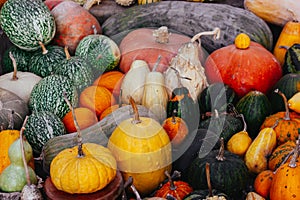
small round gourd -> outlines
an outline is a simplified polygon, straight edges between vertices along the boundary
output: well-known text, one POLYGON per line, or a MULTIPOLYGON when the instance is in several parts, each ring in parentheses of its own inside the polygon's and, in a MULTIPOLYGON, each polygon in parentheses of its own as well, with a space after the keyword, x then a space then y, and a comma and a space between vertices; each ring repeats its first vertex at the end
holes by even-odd
POLYGON ((241 33, 237 35, 234 42, 235 46, 239 49, 246 49, 250 46, 250 42, 251 42, 250 38, 247 34, 243 33, 241 33))
POLYGON ((270 189, 273 179, 275 173, 271 170, 268 169, 261 172, 255 177, 254 184, 254 188, 256 192, 260 195, 265 198, 268 198, 270 191, 270 189))

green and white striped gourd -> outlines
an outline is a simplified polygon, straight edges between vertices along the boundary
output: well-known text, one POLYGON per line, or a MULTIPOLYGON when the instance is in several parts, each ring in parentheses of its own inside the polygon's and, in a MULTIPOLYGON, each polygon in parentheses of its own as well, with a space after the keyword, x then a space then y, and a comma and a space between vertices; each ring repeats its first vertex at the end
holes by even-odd
POLYGON ((8 0, 1 9, 0 14, 0 24, 3 30, 6 34, 12 43, 22 49, 26 50, 31 51, 35 50, 39 48, 39 41, 47 45, 53 39, 56 31, 56 27, 54 18, 51 14, 50 11, 43 1, 39 0, 8 0))
POLYGON ((57 116, 51 112, 47 111, 40 111, 38 112, 34 112, 30 115, 28 116, 28 120, 25 126, 24 135, 25 135, 27 140, 35 153, 40 154, 45 143, 50 139, 57 136, 64 135, 66 132, 64 125, 58 116, 57 116))
POLYGON ((63 47, 58 46, 56 45, 52 45, 44 46, 44 44, 40 43, 41 49, 34 52, 31 57, 29 61, 29 71, 42 77, 45 77, 51 74, 55 71, 55 67, 59 67, 56 65, 61 61, 65 59, 65 55, 63 47))
POLYGON ((11 52, 13 57, 15 58, 17 66, 17 70, 20 71, 24 72, 28 72, 29 61, 32 54, 29 52, 21 49, 14 45, 5 50, 2 60, 3 64, 2 63, 3 74, 11 72, 15 71, 14 70, 13 62, 9 56, 9 52, 11 52))
POLYGON ((111 39, 108 37, 104 35, 96 34, 92 34, 94 35, 89 35, 83 38, 79 43, 76 49, 75 54, 75 55, 80 56, 84 57, 82 58, 87 58, 88 60, 92 65, 96 71, 95 74, 99 75, 105 71, 108 71, 114 69, 119 63, 121 55, 120 50, 116 43, 111 39))
POLYGON ((64 91, 67 97, 74 107, 76 107, 78 103, 78 94, 76 89, 71 80, 65 76, 53 74, 43 78, 38 84, 36 84, 32 90, 29 101, 29 107, 30 111, 49 111, 55 114, 61 119, 65 116, 66 113, 70 111, 68 106, 64 99, 64 91))
POLYGON ((66 47, 65 50, 66 58, 58 63, 56 68, 53 74, 57 74, 65 76, 72 80, 74 85, 79 93, 88 86, 89 86, 93 83, 94 77, 92 70, 92 66, 84 59, 80 56, 70 56, 69 52, 68 51, 66 47))

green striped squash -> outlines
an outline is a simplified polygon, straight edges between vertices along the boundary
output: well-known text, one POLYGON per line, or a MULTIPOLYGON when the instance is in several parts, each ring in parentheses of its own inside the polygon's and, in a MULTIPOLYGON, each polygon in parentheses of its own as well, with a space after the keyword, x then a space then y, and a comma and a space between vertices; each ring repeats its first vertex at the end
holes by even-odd
POLYGON ((19 71, 28 72, 29 61, 31 57, 32 54, 29 52, 21 49, 14 45, 5 50, 5 51, 3 55, 3 66, 2 64, 3 73, 8 73, 14 71, 14 69, 12 61, 9 55, 9 52, 11 52, 13 56, 16 61, 17 65, 17 70, 19 71))
POLYGON ((39 155, 40 154, 45 143, 52 138, 58 136, 63 135, 66 133, 64 125, 58 116, 57 116, 51 112, 47 111, 40 111, 38 112, 34 112, 28 117, 28 121, 26 122, 24 134, 25 135, 27 140, 30 144, 31 145, 34 152, 39 155))
POLYGON ((29 107, 30 111, 48 111, 53 113, 61 119, 65 116, 66 113, 70 111, 70 110, 66 102, 65 102, 63 93, 66 92, 67 97, 74 107, 76 107, 78 102, 78 94, 76 89, 71 80, 65 76, 53 74, 43 78, 40 82, 36 84, 32 90, 29 101, 29 107))
POLYGON ((296 43, 289 47, 287 51, 286 51, 284 64, 283 66, 283 70, 284 74, 291 73, 299 73, 300 71, 300 44, 296 43))
POLYGON ((61 61, 65 59, 65 55, 63 47, 58 46, 54 45, 43 46, 43 43, 42 45, 42 49, 40 50, 35 51, 32 55, 29 61, 29 71, 33 73, 42 77, 45 77, 50 75, 55 71, 55 67, 59 67, 57 64, 61 61))
POLYGON ((106 71, 112 70, 112 69, 116 68, 119 63, 121 55, 120 50, 118 46, 113 40, 108 37, 104 35, 95 34, 93 35, 89 35, 83 38, 79 43, 76 49, 75 54, 77 56, 81 56, 89 61, 94 68, 95 70, 95 74, 99 75, 100 74, 106 71))
POLYGON ((53 39, 56 31, 55 21, 48 8, 41 0, 8 0, 1 9, 0 16, 0 24, 3 30, 6 34, 12 43, 22 49, 26 50, 31 51, 35 50, 39 48, 39 42, 47 44, 53 39))

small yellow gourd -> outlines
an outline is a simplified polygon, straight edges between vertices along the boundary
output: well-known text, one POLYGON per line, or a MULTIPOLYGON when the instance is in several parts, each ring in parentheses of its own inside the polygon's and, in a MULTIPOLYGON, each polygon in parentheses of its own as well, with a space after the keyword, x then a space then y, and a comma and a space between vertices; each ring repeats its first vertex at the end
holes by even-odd
POLYGON ((246 153, 244 158, 246 166, 248 167, 249 171, 257 174, 267 169, 267 157, 271 154, 277 143, 276 137, 276 133, 274 130, 278 123, 278 121, 276 121, 276 122, 272 127, 264 128, 259 132, 257 136, 251 144, 248 149, 246 153))
POLYGON ((251 40, 249 36, 248 35, 244 33, 241 33, 237 35, 234 42, 235 46, 239 49, 247 49, 250 45, 251 40))
POLYGON ((292 110, 298 113, 300 113, 300 92, 298 92, 292 96, 288 101, 288 107, 292 110))
POLYGON ((246 132, 247 126, 247 125, 244 119, 244 117, 241 113, 241 115, 244 125, 244 129, 241 131, 235 134, 231 137, 227 143, 227 150, 238 155, 242 157, 244 156, 249 147, 252 142, 252 140, 247 131, 246 132))

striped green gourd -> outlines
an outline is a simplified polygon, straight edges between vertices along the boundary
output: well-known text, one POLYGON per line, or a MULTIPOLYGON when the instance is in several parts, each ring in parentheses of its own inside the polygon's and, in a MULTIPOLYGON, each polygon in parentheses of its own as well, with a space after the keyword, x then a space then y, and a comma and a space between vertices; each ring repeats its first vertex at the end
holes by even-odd
POLYGON ((285 56, 285 59, 283 67, 283 72, 284 74, 291 73, 299 73, 300 69, 300 44, 296 43, 287 49, 285 56))
POLYGON ((64 135, 66 132, 64 125, 58 116, 57 116, 51 112, 47 111, 40 111, 38 112, 34 112, 30 115, 28 116, 28 120, 26 123, 24 133, 28 142, 29 142, 32 147, 33 151, 38 155, 40 154, 45 143, 50 139, 57 136, 64 135))
POLYGON ((10 57, 9 56, 9 52, 11 52, 16 61, 17 65, 17 71, 29 72, 28 71, 29 61, 31 57, 32 53, 21 49, 14 45, 5 50, 2 60, 3 64, 2 66, 3 71, 3 75, 4 73, 8 73, 14 71, 13 63, 10 57))
POLYGON ((29 61, 29 71, 33 73, 42 77, 44 77, 48 76, 54 72, 55 71, 55 67, 60 67, 56 65, 60 62, 60 61, 65 59, 65 55, 63 47, 52 45, 44 46, 44 44, 40 42, 41 49, 38 50, 33 53, 29 61))
POLYGON ((76 107, 78 103, 78 94, 76 89, 71 80, 65 76, 53 74, 43 78, 40 82, 36 84, 32 90, 29 101, 29 107, 30 111, 48 111, 53 113, 61 119, 65 116, 66 113, 70 111, 68 106, 64 99, 64 91, 67 97, 73 106, 76 107))
POLYGON ((1 9, 0 14, 0 24, 3 30, 6 34, 12 43, 22 49, 26 50, 31 51, 35 50, 39 48, 39 42, 47 44, 53 39, 56 31, 56 27, 54 18, 51 14, 50 11, 43 1, 39 0, 8 0, 1 9))
POLYGON ((241 114, 243 114, 245 121, 247 125, 247 131, 250 137, 253 139, 258 135, 260 127, 263 123, 266 117, 270 115, 272 113, 272 109, 271 104, 269 100, 266 95, 259 91, 251 91, 244 96, 237 102, 236 106, 236 110, 241 114))
POLYGON ((93 83, 94 77, 92 70, 92 67, 89 62, 85 61, 87 60, 85 59, 80 56, 70 56, 70 55, 67 48, 65 48, 65 50, 66 58, 58 63, 56 68, 54 72, 54 74, 62 75, 67 77, 72 80, 74 85, 78 91, 79 94, 83 89, 84 89, 89 86, 93 83))
POLYGON ((96 34, 92 34, 94 35, 89 35, 83 38, 79 43, 76 49, 75 54, 77 56, 81 56, 86 59, 91 63, 95 70, 95 74, 99 75, 105 71, 108 71, 113 69, 116 68, 119 63, 121 55, 120 50, 118 46, 113 40, 108 37, 104 35, 96 34))

